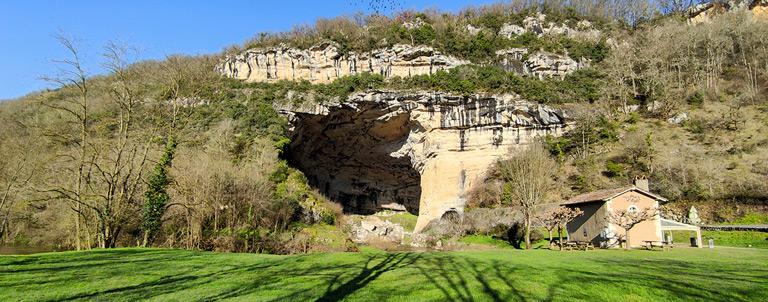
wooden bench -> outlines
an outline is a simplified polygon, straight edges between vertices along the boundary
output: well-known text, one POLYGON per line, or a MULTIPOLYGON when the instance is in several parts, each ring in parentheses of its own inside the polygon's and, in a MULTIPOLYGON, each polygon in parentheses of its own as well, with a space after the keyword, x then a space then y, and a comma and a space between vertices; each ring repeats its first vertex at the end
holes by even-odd
POLYGON ((564 243, 563 248, 565 250, 582 250, 586 251, 590 249, 595 250, 594 244, 592 242, 586 241, 568 241, 564 243))

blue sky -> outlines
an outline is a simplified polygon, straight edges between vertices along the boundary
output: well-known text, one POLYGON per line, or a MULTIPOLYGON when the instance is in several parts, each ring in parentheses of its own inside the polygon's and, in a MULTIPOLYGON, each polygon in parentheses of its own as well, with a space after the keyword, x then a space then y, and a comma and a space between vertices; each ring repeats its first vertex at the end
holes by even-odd
MULTIPOLYGON (((0 0, 0 99, 15 98, 46 87, 46 83, 37 79, 43 75, 52 75, 56 67, 50 60, 65 58, 67 54, 52 36, 60 29, 84 41, 82 51, 86 54, 85 65, 92 73, 100 73, 98 66, 104 43, 119 37, 142 50, 141 59, 159 59, 168 54, 207 54, 219 52, 226 46, 241 43, 258 32, 288 30, 295 24, 312 24, 317 17, 329 17, 368 9, 368 0, 314 1, 294 0, 272 1, 246 1, 224 0, 192 1, 146 1, 142 0, 126 1, 103 0, 99 1, 56 0, 44 1, 0 0)), ((400 2, 402 7, 420 9, 437 5, 440 9, 455 11, 472 3, 464 1, 432 1, 412 0, 400 2)), ((478 1, 473 4, 479 4, 492 1, 478 1)))

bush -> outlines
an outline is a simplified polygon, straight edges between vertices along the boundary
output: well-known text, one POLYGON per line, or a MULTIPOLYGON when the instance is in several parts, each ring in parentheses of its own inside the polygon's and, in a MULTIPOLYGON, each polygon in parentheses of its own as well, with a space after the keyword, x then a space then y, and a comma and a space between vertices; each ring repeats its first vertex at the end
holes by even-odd
MULTIPOLYGON (((495 236, 508 242, 513 246, 518 249, 525 248, 524 242, 525 232, 523 224, 519 222, 517 222, 510 225, 500 225, 494 228, 495 236)), ((540 229, 531 228, 530 235, 531 245, 542 241, 545 237, 544 233, 539 230, 540 229)))
POLYGON ((620 177, 624 175, 624 167, 611 161, 607 161, 606 164, 606 171, 603 173, 608 177, 620 177))
POLYGON ((704 100, 704 99, 702 95, 699 91, 696 91, 695 93, 689 96, 686 100, 687 103, 694 109, 699 107, 703 104, 704 100))
POLYGON ((687 127, 690 132, 696 134, 703 134, 704 132, 705 126, 703 122, 700 120, 694 119, 687 122, 687 127))

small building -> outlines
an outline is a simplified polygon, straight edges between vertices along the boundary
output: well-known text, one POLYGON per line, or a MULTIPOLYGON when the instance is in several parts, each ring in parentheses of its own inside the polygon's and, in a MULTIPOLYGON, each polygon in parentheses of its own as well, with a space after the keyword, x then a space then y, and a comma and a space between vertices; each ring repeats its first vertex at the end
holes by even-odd
MULTIPOLYGON (((609 217, 609 212, 620 209, 629 211, 649 209, 654 210, 658 209, 659 204, 668 200, 649 191, 647 179, 636 179, 635 185, 620 188, 595 191, 577 196, 561 205, 572 208, 578 208, 584 213, 573 221, 567 224, 568 239, 578 241, 589 241, 596 245, 605 247, 614 245, 618 246, 616 241, 620 238, 626 238, 624 229, 610 222, 609 217)), ((662 241, 662 230, 660 218, 658 214, 653 218, 640 223, 631 229, 629 246, 638 246, 643 245, 643 241, 662 241)))

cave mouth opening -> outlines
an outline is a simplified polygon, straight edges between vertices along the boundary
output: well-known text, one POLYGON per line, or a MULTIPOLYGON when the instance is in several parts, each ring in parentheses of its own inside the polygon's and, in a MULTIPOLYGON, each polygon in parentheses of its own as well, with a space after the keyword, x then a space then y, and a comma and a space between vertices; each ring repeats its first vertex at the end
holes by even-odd
POLYGON ((368 102, 354 108, 343 105, 331 108, 326 114, 316 114, 297 113, 292 121, 293 128, 289 133, 291 144, 286 156, 288 163, 303 172, 309 181, 310 186, 317 189, 327 197, 343 206, 345 213, 360 214, 372 214, 384 209, 405 210, 418 216, 421 193, 421 175, 413 166, 409 157, 402 150, 406 145, 409 133, 415 129, 419 130, 419 125, 410 121, 410 114, 406 112, 394 112, 380 103, 368 102))

